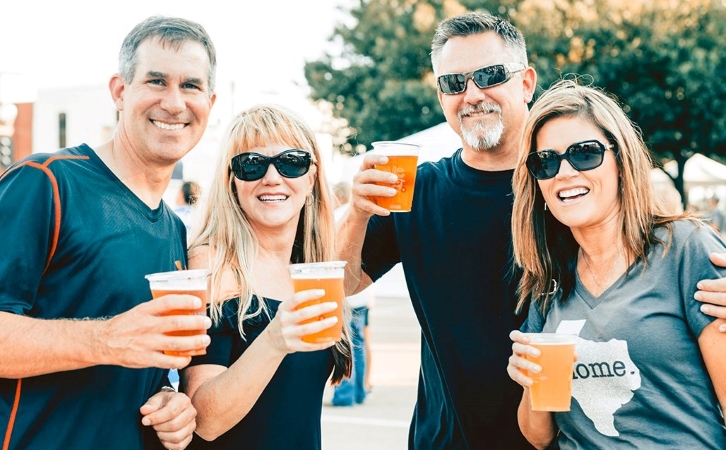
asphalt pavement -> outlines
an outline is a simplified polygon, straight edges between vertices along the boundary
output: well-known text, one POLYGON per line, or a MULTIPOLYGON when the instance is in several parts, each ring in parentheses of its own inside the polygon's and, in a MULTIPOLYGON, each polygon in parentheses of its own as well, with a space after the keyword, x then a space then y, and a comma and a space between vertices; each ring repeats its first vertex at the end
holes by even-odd
POLYGON ((403 450, 407 448, 408 429, 416 398, 416 389, 420 364, 420 329, 408 297, 377 297, 374 307, 369 312, 369 330, 372 362, 370 374, 372 389, 364 404, 347 407, 337 407, 329 406, 333 388, 326 389, 322 418, 322 450, 403 450))

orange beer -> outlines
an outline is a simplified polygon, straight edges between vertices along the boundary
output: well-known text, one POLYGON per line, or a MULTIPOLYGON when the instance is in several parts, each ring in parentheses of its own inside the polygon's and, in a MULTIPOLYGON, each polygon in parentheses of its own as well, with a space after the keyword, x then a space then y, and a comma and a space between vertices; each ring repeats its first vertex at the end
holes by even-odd
POLYGON ((531 406, 533 411, 569 411, 571 402, 571 391, 573 375, 575 343, 576 336, 548 333, 533 333, 528 335, 532 339, 529 345, 540 350, 541 354, 538 358, 525 355, 526 359, 542 366, 542 370, 539 374, 527 373, 534 382, 529 388, 531 406))
POLYGON ((389 162, 384 165, 375 165, 376 169, 393 173, 398 176, 398 181, 394 184, 381 183, 380 185, 394 187, 397 191, 396 195, 392 197, 376 197, 376 203, 392 212, 410 212, 412 205, 418 156, 388 156, 389 162))
POLYGON ((340 341, 342 336, 343 316, 343 301, 345 297, 343 279, 345 261, 341 261, 301 264, 290 264, 290 269, 295 292, 314 289, 325 289, 325 294, 320 298, 302 303, 298 308, 299 309, 312 305, 329 302, 336 302, 338 307, 334 310, 301 322, 303 324, 319 321, 334 316, 338 318, 337 323, 330 327, 315 333, 303 336, 301 340, 311 343, 327 342, 331 340, 340 341))
POLYGON ((394 197, 376 197, 376 204, 393 212, 407 212, 411 211, 417 170, 418 154, 420 146, 413 144, 399 142, 382 141, 373 143, 375 151, 388 157, 388 163, 374 166, 378 170, 394 173, 399 178, 394 184, 384 183, 378 183, 379 185, 393 187, 398 191, 394 197))
MULTIPOLYGON (((152 298, 155 299, 167 295, 191 295, 201 298, 202 305, 199 309, 172 310, 163 314, 164 316, 177 315, 206 315, 206 309, 208 301, 208 292, 206 275, 209 273, 205 268, 201 270, 190 270, 162 273, 147 275, 151 288, 152 298)), ((206 354, 206 347, 189 352, 180 352, 168 350, 164 350, 164 354, 175 356, 193 356, 206 354)), ((205 329, 197 330, 183 330, 166 332, 165 334, 169 336, 192 336, 206 333, 205 329)))

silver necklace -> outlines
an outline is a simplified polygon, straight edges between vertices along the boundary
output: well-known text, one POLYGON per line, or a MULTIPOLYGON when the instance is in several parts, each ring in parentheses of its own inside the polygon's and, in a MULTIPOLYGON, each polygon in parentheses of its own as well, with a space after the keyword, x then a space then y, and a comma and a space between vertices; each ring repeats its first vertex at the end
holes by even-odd
POLYGON ((599 290, 596 295, 597 296, 601 295, 611 284, 616 265, 620 258, 622 254, 619 250, 616 256, 613 260, 610 270, 608 273, 608 277, 604 284, 604 286, 600 284, 595 276, 586 256, 580 246, 579 252, 579 256, 583 261, 587 269, 589 276, 590 280, 597 286, 599 290))

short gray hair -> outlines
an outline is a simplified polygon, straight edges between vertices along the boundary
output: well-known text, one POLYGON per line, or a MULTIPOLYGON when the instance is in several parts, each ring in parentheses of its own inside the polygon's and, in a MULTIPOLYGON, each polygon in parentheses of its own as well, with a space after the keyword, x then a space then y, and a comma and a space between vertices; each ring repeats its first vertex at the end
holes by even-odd
POLYGON ((146 40, 154 37, 158 38, 161 43, 179 47, 184 43, 189 41, 201 44, 206 51, 209 59, 208 83, 210 97, 215 90, 216 70, 216 50, 209 35, 201 25, 195 22, 181 18, 158 16, 151 16, 135 26, 123 41, 119 54, 119 73, 128 84, 133 80, 137 64, 137 50, 140 44, 146 40))
POLYGON ((511 50, 517 62, 527 66, 528 64, 525 40, 520 30, 504 19, 487 13, 471 12, 445 19, 439 24, 434 35, 431 46, 431 60, 435 72, 437 72, 437 65, 442 49, 449 39, 453 37, 463 37, 492 31, 501 37, 507 48, 511 50))

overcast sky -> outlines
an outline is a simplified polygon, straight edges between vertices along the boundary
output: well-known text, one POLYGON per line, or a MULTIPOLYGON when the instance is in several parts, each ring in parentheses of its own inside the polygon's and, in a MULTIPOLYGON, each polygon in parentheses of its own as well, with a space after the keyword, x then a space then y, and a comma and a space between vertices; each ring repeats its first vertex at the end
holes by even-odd
POLYGON ((335 25, 348 16, 336 9, 338 5, 351 3, 346 0, 243 0, 238 2, 225 0, 125 0, 121 2, 108 2, 100 0, 68 0, 53 2, 45 0, 3 1, 0 29, 0 100, 29 101, 35 89, 95 84, 105 84, 117 68, 118 51, 124 37, 136 23, 153 14, 181 16, 201 23, 212 37, 218 53, 218 86, 220 91, 234 82, 237 96, 252 96, 261 92, 293 93, 295 83, 305 85, 303 62, 319 58, 332 45, 327 42, 335 25))

